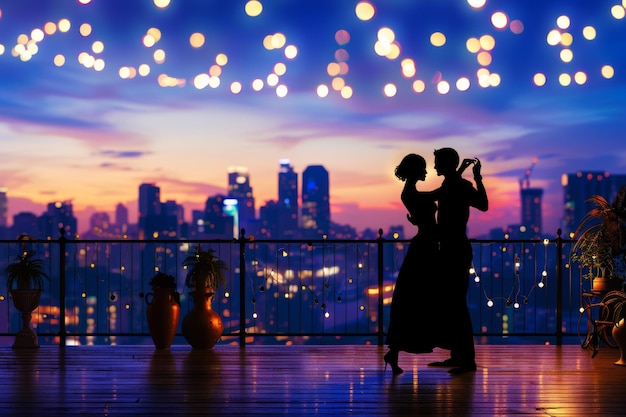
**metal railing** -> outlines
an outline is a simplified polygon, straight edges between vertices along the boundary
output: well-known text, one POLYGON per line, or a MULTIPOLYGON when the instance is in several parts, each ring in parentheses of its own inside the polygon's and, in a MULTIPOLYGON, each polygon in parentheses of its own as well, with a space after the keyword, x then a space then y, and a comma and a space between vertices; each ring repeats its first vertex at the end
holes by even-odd
MULTIPOLYGON (((225 328, 221 343, 322 343, 326 342, 383 344, 394 284, 410 240, 384 239, 381 232, 376 240, 257 240, 244 237, 234 240, 73 240, 62 237, 57 240, 33 240, 28 243, 49 268, 50 280, 44 291, 39 308, 33 312, 32 324, 42 344, 98 344, 151 343, 147 325, 145 296, 151 291, 149 280, 160 270, 176 277, 181 298, 181 319, 193 304, 184 285, 186 273, 181 261, 199 245, 204 249, 213 248, 218 257, 226 262, 228 283, 216 293, 212 307, 221 315, 225 328)), ((555 239, 537 240, 473 240, 474 258, 468 297, 475 333, 480 343, 512 343, 539 339, 543 342, 560 344, 579 339, 579 322, 583 281, 580 268, 569 266, 570 241, 559 236, 555 239)), ((21 326, 20 318, 4 288, 0 292, 0 342, 17 333, 21 326)), ((21 242, 0 240, 0 270, 21 251, 21 242)), ((184 343, 179 325, 179 333, 174 343, 184 343)), ((430 294, 444 302, 446 294, 430 294)))

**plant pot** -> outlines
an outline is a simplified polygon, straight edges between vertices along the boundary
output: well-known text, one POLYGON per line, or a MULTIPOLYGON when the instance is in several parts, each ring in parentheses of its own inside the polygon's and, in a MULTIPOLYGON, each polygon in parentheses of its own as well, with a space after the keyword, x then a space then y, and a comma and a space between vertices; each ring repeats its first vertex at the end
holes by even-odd
POLYGON ((180 313, 180 307, 176 290, 169 288, 154 288, 152 293, 147 293, 146 298, 147 306, 146 311, 148 326, 154 344, 157 349, 169 349, 171 346, 176 335, 180 313))
POLYGON ((30 325, 32 317, 32 312, 38 307, 42 290, 18 290, 14 289, 9 291, 15 307, 21 314, 23 325, 16 336, 13 346, 13 348, 39 348, 38 339, 37 335, 33 330, 30 325))
POLYGON ((592 281, 592 291, 601 293, 616 290, 623 290, 623 281, 620 279, 615 279, 603 277, 595 277, 592 281))
POLYGON ((211 305, 214 295, 212 290, 208 289, 203 291, 194 291, 189 293, 193 300, 193 308, 184 318, 182 324, 182 334, 193 349, 210 349, 217 343, 221 336, 224 328, 220 315, 212 309, 211 305))
POLYGON ((619 322, 615 323, 612 330, 612 335, 620 350, 621 355, 619 360, 614 363, 615 365, 626 366, 626 321, 622 318, 619 322))

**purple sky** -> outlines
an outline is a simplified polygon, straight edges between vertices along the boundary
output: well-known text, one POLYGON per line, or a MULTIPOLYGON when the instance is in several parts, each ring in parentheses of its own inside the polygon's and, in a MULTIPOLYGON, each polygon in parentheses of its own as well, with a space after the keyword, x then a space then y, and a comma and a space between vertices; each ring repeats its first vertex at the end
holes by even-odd
POLYGON ((161 187, 162 198, 184 204, 188 218, 192 209, 202 208, 207 197, 225 191, 229 166, 247 168, 258 206, 276 197, 279 160, 287 157, 300 175, 308 165, 323 164, 330 173, 332 217, 335 222, 376 229, 398 224, 408 227, 399 199, 402 184, 393 177, 393 169, 407 152, 421 153, 429 163, 426 190, 440 183, 432 167, 433 150, 445 146, 456 147, 463 157, 481 157, 491 205, 489 213, 474 212, 469 234, 478 235, 496 227, 519 223, 519 181, 536 157, 530 185, 544 188, 544 232, 554 234, 562 217, 562 174, 592 170, 626 173, 624 135, 626 128, 626 23, 623 6, 616 0, 488 2, 478 9, 463 1, 371 0, 376 12, 370 20, 358 19, 354 2, 319 0, 315 2, 262 1, 263 12, 255 17, 245 14, 246 1, 174 0, 162 10, 151 1, 103 0, 82 1, 0 0, 0 185, 7 188, 10 218, 19 211, 42 213, 47 202, 72 200, 81 231, 88 227, 88 214, 96 210, 112 213, 117 202, 126 204, 135 220, 139 184, 150 181, 161 187), (397 57, 376 54, 381 29, 392 29, 393 42, 384 37, 378 46, 398 49, 397 57), (495 27, 491 17, 499 10, 509 18, 504 28, 495 27), (263 41, 279 33, 286 41, 269 50, 263 41), (430 37, 437 32, 445 36, 445 44, 436 47, 430 37), (192 46, 190 39, 195 32, 205 39, 201 45, 192 46), (476 50, 471 50, 472 41, 493 40, 476 50), (160 33, 153 46, 145 43, 146 35, 160 33), (413 63, 414 71, 402 72, 402 62, 413 63), (325 98, 317 94, 320 85, 330 90, 325 98), (534 81, 537 73, 546 77, 541 87, 534 81), (332 73, 334 65, 343 69, 339 75, 332 73), (62 18, 70 22, 69 30, 63 27, 62 18), (255 80, 261 80, 263 87, 255 89, 255 80), (446 82, 451 91, 442 94, 446 82), (466 78, 470 89, 461 87, 466 78))

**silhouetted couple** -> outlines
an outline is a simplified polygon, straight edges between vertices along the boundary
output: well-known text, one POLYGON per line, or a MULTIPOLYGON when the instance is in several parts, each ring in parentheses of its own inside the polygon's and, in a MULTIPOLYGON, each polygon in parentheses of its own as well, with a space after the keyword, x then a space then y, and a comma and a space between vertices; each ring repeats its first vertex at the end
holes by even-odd
POLYGON ((417 183, 426 179, 426 162, 423 157, 413 153, 405 156, 394 172, 396 177, 405 182, 400 198, 407 209, 409 221, 418 227, 418 232, 411 241, 398 275, 392 300, 387 338, 387 344, 390 350, 384 357, 385 365, 390 364, 394 375, 402 374, 402 370, 398 365, 399 352, 420 353, 429 353, 436 347, 450 350, 451 356, 443 362, 430 362, 429 366, 450 367, 450 374, 460 374, 476 370, 472 325, 467 302, 469 275, 473 253, 466 231, 471 206, 486 212, 488 208, 488 201, 481 175, 481 162, 477 159, 465 159, 461 165, 458 153, 453 148, 443 148, 435 151, 435 171, 444 178, 440 188, 426 192, 417 190, 417 183), (475 185, 462 177, 462 173, 472 162, 475 185))

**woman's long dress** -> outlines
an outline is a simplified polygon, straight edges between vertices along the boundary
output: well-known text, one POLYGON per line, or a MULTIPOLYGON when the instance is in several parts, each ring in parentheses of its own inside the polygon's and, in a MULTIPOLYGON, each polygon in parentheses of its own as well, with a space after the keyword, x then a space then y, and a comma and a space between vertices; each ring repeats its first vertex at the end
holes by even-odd
POLYGON ((386 341, 390 349, 415 353, 428 353, 437 345, 435 323, 438 321, 435 306, 437 295, 433 284, 437 268, 438 252, 438 243, 435 218, 436 206, 431 195, 419 192, 413 187, 405 187, 402 193, 402 200, 411 217, 411 222, 418 227, 418 233, 411 241, 397 277, 390 310, 390 318, 386 341))

